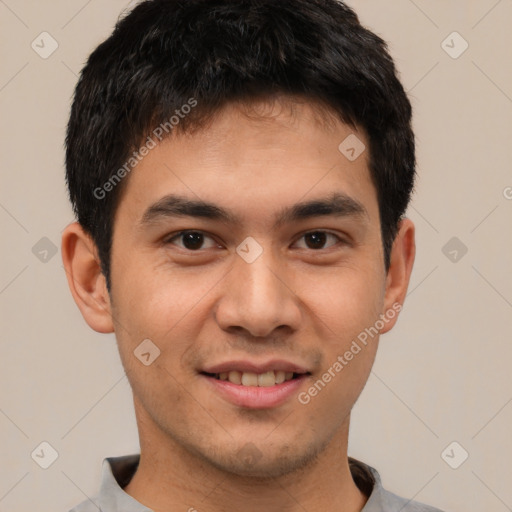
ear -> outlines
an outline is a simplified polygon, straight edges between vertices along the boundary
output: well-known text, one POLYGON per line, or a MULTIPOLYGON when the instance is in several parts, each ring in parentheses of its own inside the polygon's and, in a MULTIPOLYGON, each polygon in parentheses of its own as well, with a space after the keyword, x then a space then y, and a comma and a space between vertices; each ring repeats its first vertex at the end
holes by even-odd
POLYGON ((404 302, 409 283, 415 257, 415 228, 413 222, 409 219, 404 219, 400 222, 398 232, 393 244, 390 257, 390 264, 386 279, 386 284, 383 314, 389 319, 381 330, 381 334, 389 331, 395 324, 398 317, 396 313, 400 311, 404 302), (390 314, 386 315, 386 311, 394 311, 392 318, 390 314))
POLYGON ((85 320, 90 327, 99 333, 110 333, 114 331, 111 310, 111 305, 105 278, 101 270, 99 259, 96 246, 90 235, 86 233, 79 223, 75 222, 66 227, 62 236, 61 253, 69 287, 73 297, 85 320))

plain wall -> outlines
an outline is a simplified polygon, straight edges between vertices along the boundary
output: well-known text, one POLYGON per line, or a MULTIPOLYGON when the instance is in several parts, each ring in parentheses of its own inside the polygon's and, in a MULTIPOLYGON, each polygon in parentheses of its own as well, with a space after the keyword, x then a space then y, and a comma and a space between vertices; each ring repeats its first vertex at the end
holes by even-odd
MULTIPOLYGON (((381 338, 378 356, 370 379, 353 413, 349 454, 379 469, 385 486, 401 495, 454 511, 511 510, 512 408, 511 362, 512 294, 511 256, 512 252, 512 3, 508 0, 351 0, 363 23, 387 40, 414 108, 419 180, 408 216, 416 223, 418 252, 408 298, 396 328, 381 338), (455 440, 470 456, 458 469, 452 469, 440 454, 455 440), (465 52, 453 59, 441 44, 455 30, 470 44, 465 52)), ((130 388, 119 360, 114 335, 98 335, 85 324, 68 290, 60 253, 60 232, 74 218, 65 192, 63 144, 71 97, 78 74, 89 53, 109 34, 127 1, 6 0, 0 3, 1 67, 0 71, 1 155, 0 223, 2 236, 0 295, 2 344, 0 402, 1 461, 0 468, 0 512, 65 511, 98 490, 103 457, 137 452, 139 448, 130 388), (45 440, 57 450, 59 457, 47 470, 38 467, 30 454, 45 440), (30 45, 45 30, 59 43, 56 51, 44 60, 30 45), (39 260, 44 249, 48 261, 39 260)), ((452 54, 461 48, 462 40, 450 36, 446 41, 452 54)), ((453 453, 452 460, 462 456, 458 445, 453 453)))

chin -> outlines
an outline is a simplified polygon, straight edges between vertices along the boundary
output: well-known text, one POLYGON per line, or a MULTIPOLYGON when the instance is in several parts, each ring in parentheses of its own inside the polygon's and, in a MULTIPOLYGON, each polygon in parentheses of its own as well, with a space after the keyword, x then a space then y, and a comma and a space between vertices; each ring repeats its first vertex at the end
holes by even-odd
POLYGON ((224 457, 219 457, 219 451, 216 458, 208 457, 206 459, 211 465, 224 472, 241 477, 248 477, 261 480, 272 479, 303 470, 311 465, 317 457, 320 450, 312 448, 298 447, 293 451, 289 445, 284 446, 281 450, 274 446, 260 449, 252 443, 248 442, 240 449, 235 453, 230 456, 224 457))

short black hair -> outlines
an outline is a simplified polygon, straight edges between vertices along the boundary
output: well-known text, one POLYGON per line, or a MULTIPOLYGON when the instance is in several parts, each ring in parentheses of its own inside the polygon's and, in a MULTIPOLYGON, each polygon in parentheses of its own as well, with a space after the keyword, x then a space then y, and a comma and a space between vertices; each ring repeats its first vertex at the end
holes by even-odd
POLYGON ((78 221, 96 243, 103 273, 110 291, 110 260, 114 215, 127 175, 140 156, 137 150, 154 138, 155 128, 160 127, 160 139, 173 131, 186 132, 201 129, 225 104, 273 98, 277 95, 300 96, 318 105, 327 107, 342 122, 365 131, 369 145, 369 169, 377 192, 386 271, 389 267, 391 248, 412 193, 415 175, 415 145, 411 122, 411 106, 385 42, 377 35, 362 26, 353 10, 339 0, 145 0, 119 19, 112 34, 93 51, 82 71, 75 90, 66 137, 66 178, 71 202, 78 221))

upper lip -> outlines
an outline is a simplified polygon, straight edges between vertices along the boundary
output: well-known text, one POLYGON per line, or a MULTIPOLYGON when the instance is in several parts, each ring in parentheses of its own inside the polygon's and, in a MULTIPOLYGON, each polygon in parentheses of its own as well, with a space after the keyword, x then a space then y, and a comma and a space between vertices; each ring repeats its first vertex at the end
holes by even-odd
POLYGON ((232 371, 259 373, 265 373, 271 371, 280 371, 304 374, 310 372, 304 367, 288 361, 278 359, 274 359, 264 362, 256 362, 245 360, 236 360, 228 361, 214 365, 209 366, 202 369, 202 373, 208 373, 213 374, 224 373, 232 371))

